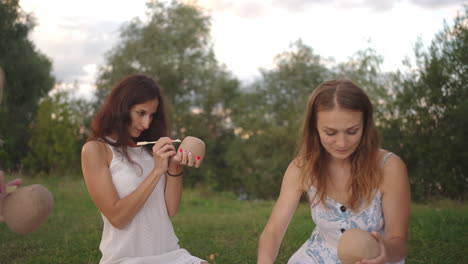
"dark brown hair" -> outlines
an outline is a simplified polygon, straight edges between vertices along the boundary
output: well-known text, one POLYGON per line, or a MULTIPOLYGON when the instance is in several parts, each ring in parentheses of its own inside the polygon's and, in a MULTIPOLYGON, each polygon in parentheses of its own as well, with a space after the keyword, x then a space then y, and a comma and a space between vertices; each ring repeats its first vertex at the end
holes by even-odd
MULTIPOLYGON (((165 101, 160 88, 154 80, 144 75, 133 75, 125 78, 114 87, 103 106, 94 117, 92 124, 92 132, 88 140, 104 140, 110 145, 118 147, 119 151, 123 152, 126 158, 131 161, 128 155, 127 148, 133 141, 153 141, 168 135, 168 122, 165 111, 165 101), (147 102, 148 101, 158 99, 158 105, 156 113, 148 129, 142 132, 138 138, 131 138, 128 129, 131 123, 130 109, 135 105, 147 102), (117 137, 116 141, 110 140, 106 137, 114 133, 117 137)), ((151 146, 144 146, 151 154, 151 146)))
POLYGON ((327 184, 327 152, 321 144, 319 134, 317 130, 317 113, 320 111, 327 111, 338 108, 361 112, 363 113, 363 133, 359 144, 356 150, 350 155, 351 167, 351 194, 347 202, 351 209, 356 210, 361 206, 361 202, 368 204, 372 198, 373 193, 379 186, 381 182, 381 169, 378 161, 379 155, 379 139, 373 116, 373 107, 368 97, 363 90, 349 80, 332 80, 324 82, 317 87, 312 94, 309 100, 307 108, 306 117, 303 124, 302 133, 299 143, 298 165, 301 169, 301 180, 304 187, 308 188, 313 184, 317 190, 315 197, 308 197, 317 204, 323 203, 326 196, 327 184))

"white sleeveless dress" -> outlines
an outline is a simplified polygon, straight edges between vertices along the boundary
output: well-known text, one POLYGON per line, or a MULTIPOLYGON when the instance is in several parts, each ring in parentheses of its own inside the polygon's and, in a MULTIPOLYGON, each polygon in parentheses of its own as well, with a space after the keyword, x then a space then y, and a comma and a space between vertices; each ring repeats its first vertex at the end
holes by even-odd
MULTIPOLYGON (((358 228, 369 232, 376 231, 383 235, 384 229, 384 220, 381 202, 381 193, 377 191, 369 206, 358 212, 354 212, 327 196, 325 202, 328 209, 321 203, 311 208, 311 212, 312 218, 316 226, 312 233, 310 238, 295 252, 288 262, 288 264, 341 264, 337 254, 337 249, 339 240, 345 230, 353 228, 358 228)), ((308 191, 309 197, 314 197, 316 191, 315 187, 311 186, 308 191)), ((390 152, 384 157, 382 166, 389 155, 394 154, 390 152)), ((389 264, 405 264, 404 260, 394 263, 386 263, 389 264)))
MULTIPOLYGON (((166 179, 164 174, 160 179, 157 185, 141 209, 124 229, 118 229, 111 225, 107 218, 101 213, 104 224, 101 243, 99 247, 102 253, 102 257, 99 263, 106 264, 200 264, 203 260, 193 256, 187 251, 179 247, 177 238, 167 212, 164 194, 166 179)), ((127 160, 114 147, 109 145, 113 155, 112 161, 110 165, 110 172, 112 176, 112 180, 120 198, 127 196, 140 185, 154 167, 154 160, 152 156, 141 147, 128 147, 128 154, 136 164, 132 164, 127 160)))

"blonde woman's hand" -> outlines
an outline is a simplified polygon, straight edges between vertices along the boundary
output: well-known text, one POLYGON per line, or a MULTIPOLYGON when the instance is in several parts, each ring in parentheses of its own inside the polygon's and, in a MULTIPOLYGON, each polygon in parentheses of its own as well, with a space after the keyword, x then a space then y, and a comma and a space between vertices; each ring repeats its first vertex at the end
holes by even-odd
POLYGON ((7 186, 18 186, 22 184, 22 180, 20 179, 15 179, 7 183, 5 183, 4 171, 0 170, 0 222, 3 222, 4 220, 2 213, 3 201, 7 194, 6 192, 7 186))
POLYGON ((157 142, 152 148, 155 165, 155 169, 159 171, 160 173, 164 173, 168 170, 169 162, 170 158, 175 155, 176 155, 176 151, 175 148, 172 143, 172 139, 168 137, 161 137, 157 142))
POLYGON ((371 235, 378 241, 380 249, 380 255, 373 259, 366 259, 359 261, 358 261, 354 264, 384 264, 387 262, 386 251, 385 245, 382 236, 377 232, 372 230, 371 235))

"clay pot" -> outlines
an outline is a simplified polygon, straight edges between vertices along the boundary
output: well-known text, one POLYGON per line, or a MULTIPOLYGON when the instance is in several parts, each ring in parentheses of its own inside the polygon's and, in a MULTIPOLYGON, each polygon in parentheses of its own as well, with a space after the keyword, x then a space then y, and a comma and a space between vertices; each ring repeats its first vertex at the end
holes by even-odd
POLYGON ((375 258, 380 255, 380 248, 378 243, 376 239, 369 233, 363 230, 359 229, 349 229, 344 232, 339 241, 338 248, 338 256, 343 264, 353 264, 357 261, 364 259, 371 259, 375 258))
POLYGON ((4 198, 2 213, 7 226, 14 232, 21 234, 26 234, 35 231, 46 219, 53 207, 54 203, 52 195, 48 189, 39 184, 36 184, 18 188, 4 198))
POLYGON ((203 160, 205 155, 205 144, 201 139, 194 137, 190 136, 186 136, 180 145, 178 151, 181 149, 190 151, 195 159, 197 159, 197 157, 200 157, 200 165, 203 160))

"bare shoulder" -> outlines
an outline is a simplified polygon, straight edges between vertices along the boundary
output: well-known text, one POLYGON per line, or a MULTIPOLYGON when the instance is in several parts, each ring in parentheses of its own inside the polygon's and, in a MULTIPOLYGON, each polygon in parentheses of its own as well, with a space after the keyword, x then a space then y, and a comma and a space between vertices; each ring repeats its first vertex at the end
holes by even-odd
POLYGON ((104 143, 96 140, 92 140, 94 141, 89 141, 84 144, 82 148, 82 153, 87 154, 97 153, 104 152, 106 151, 106 147, 104 143))
POLYGON ((95 160, 101 160, 103 159, 108 161, 112 158, 112 154, 109 150, 107 145, 101 141, 93 140, 94 141, 89 141, 84 144, 82 148, 82 158, 85 159, 87 158, 95 160))
MULTIPOLYGON (((394 171, 405 171, 406 173, 406 166, 403 160, 397 155, 393 153, 387 157, 386 160, 382 160, 383 164, 383 170, 384 174, 389 171, 391 172, 394 171)), ((385 152, 383 156, 385 156, 386 153, 391 153, 389 152, 385 152)))
MULTIPOLYGON (((403 160, 397 155, 392 153, 392 154, 388 156, 385 160, 382 160, 383 164, 382 184, 382 188, 384 192, 390 188, 397 188, 403 185, 407 185, 408 181, 407 169, 405 164, 403 160)), ((385 152, 384 155, 387 153, 389 152, 385 152)))
POLYGON ((302 161, 300 159, 296 158, 293 160, 292 160, 288 166, 287 171, 286 169, 285 177, 292 178, 296 180, 299 180, 301 172, 301 168, 303 167, 302 161))
POLYGON ((284 176, 283 183, 287 182, 289 186, 297 190, 304 191, 305 189, 306 188, 302 186, 301 173, 302 175, 302 169, 304 166, 303 160, 299 159, 300 158, 295 158, 295 159, 291 161, 286 171, 284 176))
POLYGON ((297 157, 291 161, 288 167, 288 169, 299 172, 301 167, 303 167, 304 163, 303 165, 303 160, 297 157))

